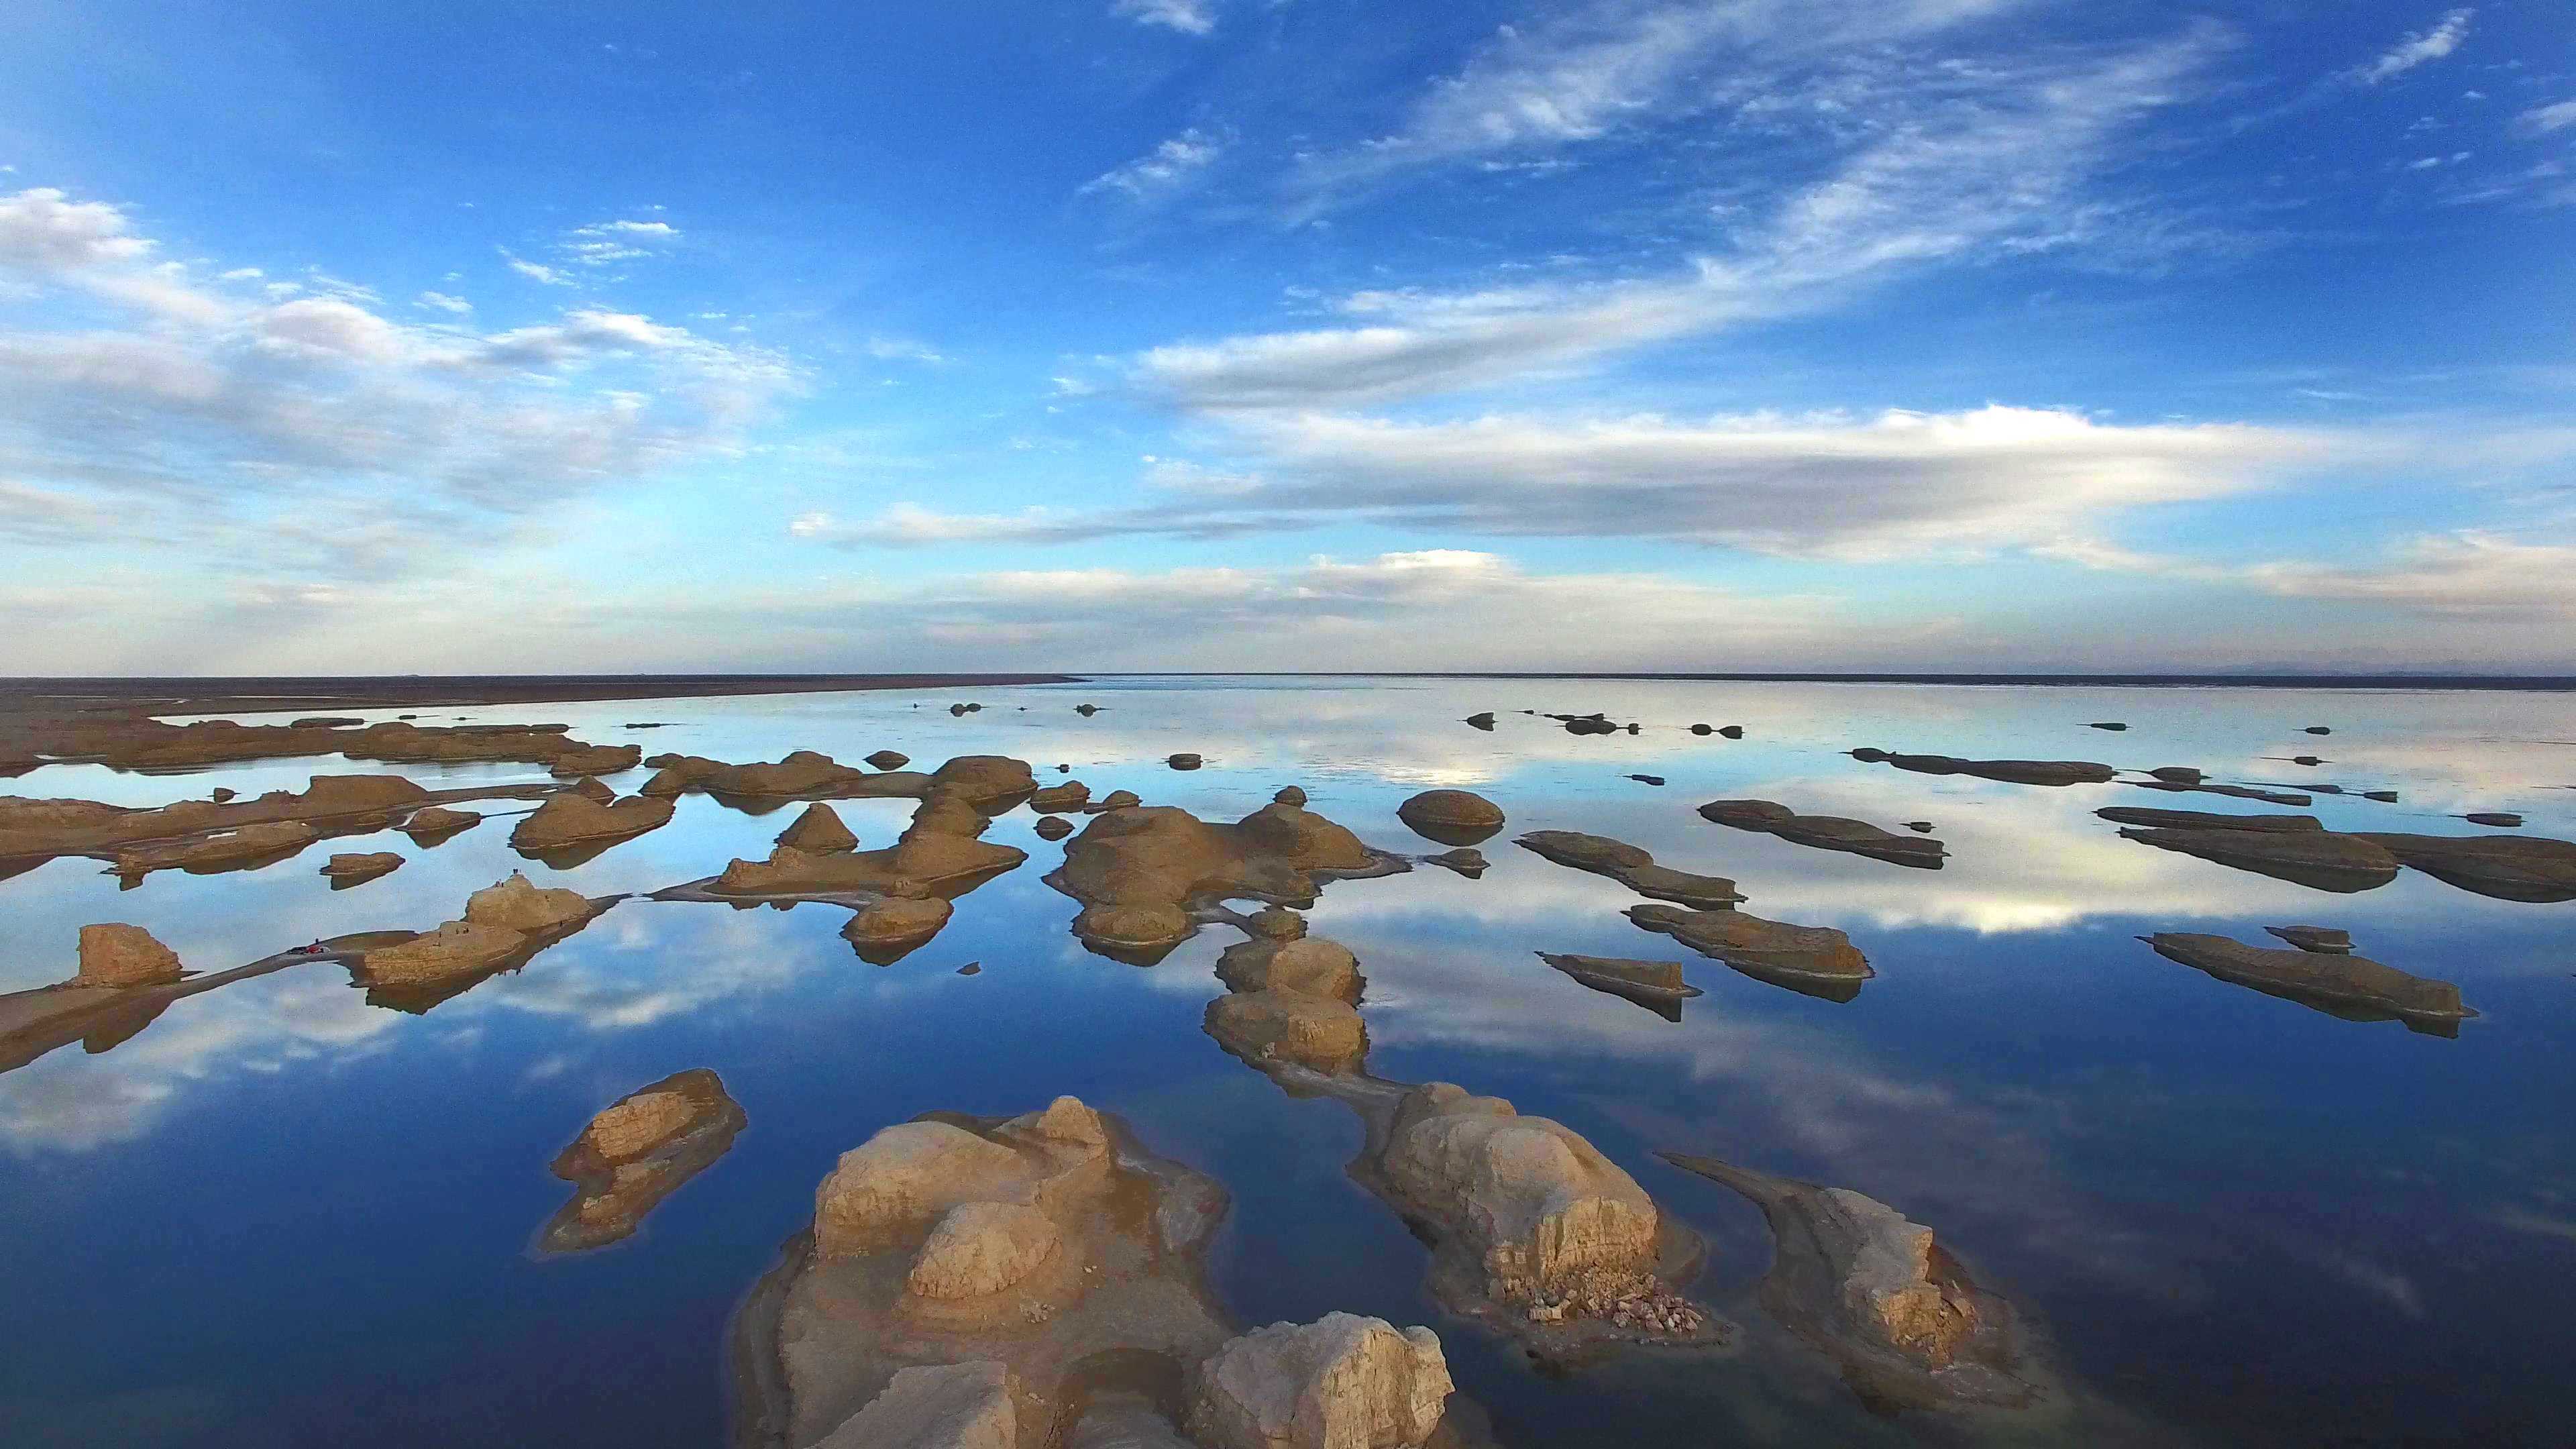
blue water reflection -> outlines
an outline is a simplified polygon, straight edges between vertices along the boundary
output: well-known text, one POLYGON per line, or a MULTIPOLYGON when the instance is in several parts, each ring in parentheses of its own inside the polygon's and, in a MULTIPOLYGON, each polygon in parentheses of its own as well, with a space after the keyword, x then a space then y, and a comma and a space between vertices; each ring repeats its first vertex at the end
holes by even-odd
MULTIPOLYGON (((2468 834, 2463 810, 2519 810, 2531 835, 2576 836, 2576 757, 2559 695, 1547 682, 1139 680, 971 693, 986 708, 955 719, 946 694, 825 695, 451 711, 480 720, 563 719, 585 738, 741 760, 898 748, 922 764, 988 751, 1230 820, 1290 782, 1372 844, 1422 851, 1393 808, 1419 788, 1472 787, 1511 812, 1480 881, 1436 870, 1330 885, 1311 919, 1361 957, 1374 1074, 1461 1083, 1583 1132, 1711 1243, 1704 1295, 1741 1329, 1725 1357, 1633 1357, 1565 1379, 1544 1377, 1425 1301, 1420 1245, 1344 1172, 1361 1134, 1337 1104, 1288 1096, 1201 1032, 1221 930, 1142 970, 1083 952, 1025 810, 993 827, 1032 862, 965 897, 947 931, 891 968, 863 965, 836 933, 847 913, 628 900, 534 961, 414 1016, 369 1006, 338 965, 300 965, 183 1000, 101 1053, 67 1044, 0 1078, 0 1271, 11 1313, 0 1409, 12 1445, 716 1443, 727 1429, 727 1313, 811 1211, 813 1187, 841 1151, 922 1110, 1016 1113, 1065 1092, 1129 1117, 1148 1142, 1221 1178, 1236 1196, 1213 1266, 1223 1300, 1247 1324, 1348 1309, 1440 1327, 1457 1377, 1516 1447, 1616 1443, 2559 1444, 2576 1436, 2560 1393, 2576 1274, 2575 907, 2488 900, 2408 870, 2383 889, 2337 897, 2126 841, 2091 812, 2110 803, 2238 809, 2116 784, 2052 789, 1908 774, 1847 759, 1851 747, 2203 767, 2215 778, 2398 789, 2397 804, 2317 795, 2328 827, 2468 834), (1925 1222, 2043 1331, 2067 1389, 2041 1410, 1880 1418, 1752 1300, 1771 1248, 1755 1209, 1653 1159, 1671 1147, 1868 1193, 1925 1222), (564 1193, 545 1165, 593 1112, 643 1083, 692 1066, 717 1070, 750 1119, 731 1151, 614 1249, 540 1261, 528 1248, 564 1193), (1765 986, 1627 923, 1633 892, 1511 847, 1510 833, 1582 829, 1645 845, 1666 865, 1733 876, 1761 916, 1847 930, 1880 974, 1843 1004, 1765 986), (2288 922, 2345 926, 2374 960, 2457 982, 2481 1015, 2450 1040, 2335 1017, 2177 967, 2133 938, 2178 929, 2247 938, 2288 922), (1952 857, 1926 872, 1708 824, 1692 808, 1715 797, 1767 797, 1813 813, 1934 822, 1952 857), (1535 950, 1680 960, 1704 992, 1676 1024, 1549 970, 1535 950), (1579 738, 1520 711, 1605 712, 1640 732, 1579 738), (1689 734, 1701 722, 1746 726, 1741 742, 1689 734)), ((337 838, 257 872, 154 875, 130 891, 78 858, 0 881, 9 934, 0 991, 63 979, 81 923, 132 920, 208 971, 342 931, 432 926, 511 869, 594 895, 655 890, 763 852, 794 811, 753 816, 692 795, 671 825, 560 872, 510 853, 504 816, 426 850, 397 834, 337 838), (399 872, 338 893, 313 872, 331 850, 396 850, 399 872)), ((13 789, 138 804, 380 768, 321 758, 155 777, 47 766, 13 789)), ((863 846, 890 842, 910 802, 841 803, 863 846)), ((403 768, 434 786, 539 780, 532 767, 403 768)))

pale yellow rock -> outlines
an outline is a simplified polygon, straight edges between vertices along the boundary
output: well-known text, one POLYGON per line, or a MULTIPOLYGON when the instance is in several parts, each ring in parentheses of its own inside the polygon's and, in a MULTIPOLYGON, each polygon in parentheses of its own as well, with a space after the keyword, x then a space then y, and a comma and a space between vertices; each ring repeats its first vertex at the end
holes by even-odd
POLYGON ((141 927, 122 923, 85 924, 79 932, 79 969, 71 984, 79 986, 129 987, 172 983, 182 979, 183 966, 176 954, 141 927))
POLYGON ((1388 1176, 1406 1195, 1453 1212, 1481 1250, 1490 1297, 1509 1301, 1556 1286, 1585 1269, 1651 1271, 1656 1261, 1657 1207, 1631 1177, 1577 1134, 1548 1119, 1520 1116, 1506 1100, 1471 1095, 1451 1084, 1433 1083, 1410 1093, 1399 1108, 1383 1163, 1388 1176))
POLYGON ((981 1361, 961 1364, 909 1367, 896 1372, 884 1391, 817 1444, 816 1449, 1016 1449, 1020 1441, 1013 1399, 1017 1387, 1004 1364, 981 1361))
POLYGON ((598 1114, 585 1131, 591 1146, 603 1157, 614 1163, 644 1155, 691 1126, 698 1109, 680 1092, 644 1092, 629 1097, 598 1114))
POLYGON ((1058 1228, 1046 1215, 1029 1206, 1015 1203, 981 1201, 961 1204, 948 1212, 933 1230, 907 1275, 907 1290, 918 1297, 946 1300, 973 1298, 1000 1292, 1028 1278, 1062 1249, 1058 1228))
POLYGON ((521 933, 551 930, 588 915, 591 909, 589 901, 575 890, 537 888, 520 872, 514 872, 508 879, 470 895, 463 918, 467 924, 494 927, 521 933))
POLYGON ((1399 1331, 1383 1320, 1336 1312, 1310 1325, 1278 1323, 1230 1340, 1200 1368, 1193 1385, 1189 1428, 1203 1449, 1420 1449, 1438 1429, 1452 1385, 1438 1338, 1426 1327, 1399 1331))
POLYGON ((1028 1168, 1018 1152, 961 1128, 940 1122, 907 1122, 888 1127, 845 1155, 816 1191, 815 1251, 822 1259, 859 1253, 909 1223, 935 1217, 966 1201, 1009 1198, 1023 1191, 1028 1168))

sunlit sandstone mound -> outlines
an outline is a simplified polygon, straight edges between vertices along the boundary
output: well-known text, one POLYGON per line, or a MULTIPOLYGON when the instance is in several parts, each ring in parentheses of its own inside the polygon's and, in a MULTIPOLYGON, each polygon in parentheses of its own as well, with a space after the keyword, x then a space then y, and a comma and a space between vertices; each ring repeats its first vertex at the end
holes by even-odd
POLYGON ((1658 1154, 1674 1165, 1724 1184, 1761 1206, 1776 1241, 1774 1262, 1761 1287, 1763 1305, 1781 1324, 1842 1362, 1846 1379, 1863 1397, 1894 1406, 1927 1406, 1949 1401, 2025 1406, 2041 1393, 2044 1381, 2018 1341, 2009 1304, 1978 1287, 1924 1227, 1861 1193, 1766 1176, 1709 1158, 1667 1152, 1658 1154))
POLYGON ((815 1223, 738 1317, 739 1348, 750 1385, 745 1444, 856 1449, 1124 1445, 1134 1449, 1458 1449, 1483 1441, 1463 1431, 1436 1337, 1341 1313, 1311 1325, 1279 1324, 1232 1338, 1205 1293, 1199 1259, 1225 1201, 1214 1181, 1144 1150, 1123 1126, 1066 1097, 1046 1109, 1002 1122, 938 1115, 887 1128, 845 1156, 817 1191, 815 1223))
POLYGON ((1204 1030, 1230 1052, 1257 1068, 1288 1064, 1331 1075, 1354 1073, 1366 1056, 1369 1041, 1355 1004, 1364 985, 1352 953, 1337 942, 1302 935, 1301 919, 1298 936, 1282 938, 1259 933, 1223 952, 1215 970, 1229 992, 1211 1002, 1204 1016, 1204 1030))
POLYGON ((366 950, 352 974, 372 988, 467 986, 493 973, 520 965, 542 948, 573 934, 615 903, 615 897, 594 900, 567 889, 538 889, 520 873, 470 896, 463 917, 407 939, 366 950))
POLYGON ((1719 800, 1702 805, 1697 813, 1712 822, 1738 829, 1767 833, 1800 845, 1861 855, 1905 866, 1940 869, 1947 848, 1940 840, 1922 835, 1898 835, 1864 821, 1843 817, 1800 814, 1787 806, 1764 800, 1719 800))
POLYGON ((1640 894, 1699 908, 1720 909, 1744 900, 1731 879, 1682 871, 1657 864, 1650 851, 1607 837, 1572 831, 1542 830, 1520 836, 1515 843, 1555 863, 1615 879, 1640 894))
POLYGON ((673 753, 654 756, 644 762, 658 772, 641 787, 642 794, 664 798, 691 791, 750 799, 842 798, 918 795, 927 785, 926 776, 888 772, 873 773, 839 764, 830 757, 811 750, 798 750, 773 763, 732 764, 704 757, 673 753))
POLYGON ((582 847, 626 840, 661 827, 674 817, 672 801, 637 795, 607 805, 576 791, 563 791, 548 797, 538 809, 522 819, 511 834, 511 847, 524 856, 537 857, 582 847))
POLYGON ((1008 794, 977 794, 989 781, 941 784, 936 777, 895 845, 880 850, 819 853, 782 843, 765 861, 737 860, 705 887, 715 895, 735 897, 825 897, 854 894, 917 897, 955 893, 1021 864, 1027 856, 1017 848, 986 842, 980 838, 993 822, 986 809, 1008 798, 1008 794))
POLYGON ((1372 1129, 1370 1148, 1352 1174, 1396 1206, 1434 1245, 1429 1283, 1436 1298, 1453 1311, 1492 1320, 1553 1356, 1568 1357, 1613 1340, 1708 1342, 1723 1331, 1673 1290, 1696 1269, 1700 1244, 1686 1229, 1665 1223, 1655 1204, 1631 1177, 1579 1135, 1551 1120, 1519 1115, 1509 1102, 1435 1082, 1407 1092, 1372 1129))
POLYGON ((1756 979, 1836 1000, 1848 1000, 1858 993, 1860 983, 1874 974, 1865 958, 1840 930, 1775 922, 1734 910, 1688 911, 1665 905, 1642 905, 1630 909, 1626 915, 1640 928, 1671 936, 1696 951, 1756 979))
POLYGON ((2109 782, 2117 773, 2111 765, 2077 761, 1972 760, 1949 756, 1894 753, 1872 748, 1850 750, 1851 757, 1866 763, 1886 763, 1905 771, 1937 775, 1966 775, 2000 782, 2047 786, 2109 782))
POLYGON ((597 1115, 552 1163, 551 1172, 575 1185, 575 1197, 556 1213, 540 1235, 540 1248, 553 1253, 596 1248, 629 1237, 653 1208, 724 1154, 748 1119, 712 1070, 698 1069, 677 1073, 627 1095, 597 1115))
POLYGON ((813 854, 824 854, 848 851, 857 848, 857 837, 828 805, 817 802, 809 805, 776 839, 776 844, 813 854))
POLYGON ((165 984, 179 981, 185 972, 176 954, 141 927, 120 923, 84 925, 79 933, 79 969, 68 985, 119 988, 165 984))
POLYGON ((1298 806, 1275 802, 1230 825, 1204 822, 1176 807, 1128 807, 1099 814, 1065 846, 1065 862, 1046 881, 1083 904, 1072 929, 1093 949, 1141 954, 1165 951, 1196 931, 1190 908, 1219 900, 1242 898, 1301 905, 1313 902, 1324 879, 1401 872, 1405 864, 1368 848, 1346 829, 1298 806))
POLYGON ((1466 790, 1436 789, 1415 794, 1398 807, 1399 818, 1417 834, 1441 844, 1462 847, 1476 845, 1498 832, 1505 823, 1505 813, 1494 802, 1466 790))
POLYGON ((2211 934, 2162 933, 2141 938, 2161 955, 2221 979, 2338 1014, 2367 1019, 2396 1018, 2422 1030, 2448 1035, 2456 1031, 2456 1022, 2479 1014, 2463 1005, 2458 987, 2450 982, 2420 977, 2352 954, 2346 937, 2341 951, 2256 947, 2211 934))

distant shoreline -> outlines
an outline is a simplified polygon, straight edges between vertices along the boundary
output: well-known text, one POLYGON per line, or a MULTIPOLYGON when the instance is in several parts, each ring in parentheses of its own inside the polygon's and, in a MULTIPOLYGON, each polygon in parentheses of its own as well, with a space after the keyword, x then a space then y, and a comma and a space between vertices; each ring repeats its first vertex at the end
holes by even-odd
POLYGON ((1353 678, 1645 682, 1715 682, 1893 684, 1968 686, 2128 687, 2180 687, 2373 690, 2576 692, 2576 676, 2401 674, 2375 675, 2323 674, 2150 674, 1854 673, 1454 671, 1177 671, 1151 674, 1096 673, 1085 677, 1098 682, 1124 678, 1353 678))
POLYGON ((77 677, 0 679, 0 713, 121 711, 160 713, 231 714, 419 706, 464 706, 698 698, 768 694, 981 687, 1084 682, 1066 674, 898 674, 766 675, 688 674, 270 677, 77 677))

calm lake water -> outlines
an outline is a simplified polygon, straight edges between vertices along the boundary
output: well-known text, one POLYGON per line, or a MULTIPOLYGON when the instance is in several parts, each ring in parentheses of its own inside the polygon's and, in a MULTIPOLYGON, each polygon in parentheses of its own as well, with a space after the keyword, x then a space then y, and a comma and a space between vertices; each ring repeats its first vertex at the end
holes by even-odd
MULTIPOLYGON (((0 1437, 9 1446, 717 1445, 730 1427, 728 1314, 811 1213, 813 1189, 841 1152, 924 1110, 1015 1114, 1067 1093, 1128 1118, 1148 1144, 1222 1179, 1234 1196, 1210 1266, 1225 1307, 1243 1325, 1350 1310, 1439 1330, 1455 1377, 1512 1446, 2576 1444, 2576 905, 2492 901, 2409 870, 2383 889, 2337 896, 2121 840, 2096 807, 2275 808, 2114 784, 2050 789, 1910 774, 1845 758, 1851 747, 2203 768, 2214 778, 2398 789, 2398 804, 2318 795, 2329 828, 2472 834, 2464 810, 2521 811, 2530 835, 2576 837, 2576 723, 2567 694, 1648 683, 1165 679, 974 691, 982 712, 952 719, 946 693, 818 695, 448 711, 474 720, 567 720, 583 738, 748 761, 809 747, 838 756, 998 753, 1229 820, 1291 783, 1373 845, 1425 853, 1394 807, 1433 785, 1479 790, 1511 815, 1480 881, 1434 869, 1328 885, 1311 921, 1360 956, 1375 1075, 1456 1082, 1582 1132, 1710 1244, 1697 1295, 1739 1328, 1719 1359, 1636 1355, 1556 1378, 1426 1300, 1423 1247, 1345 1172, 1361 1130, 1335 1102, 1292 1098, 1202 1033, 1222 928, 1140 970, 1083 951, 1026 809, 992 829, 1032 861, 964 898, 946 933, 890 968, 862 964, 837 934, 848 912, 629 901, 529 964, 416 1016, 368 1006, 340 966, 297 967, 190 998, 103 1054, 67 1045, 0 1079, 0 1437), (2043 1339, 2062 1391, 2024 1412, 1877 1414, 1755 1300, 1771 1237, 1751 1203, 1655 1159, 1665 1148, 1869 1194, 1927 1225, 2043 1339), (732 1150, 612 1249, 539 1259, 532 1238, 570 1193, 546 1166, 601 1106, 685 1068, 714 1068, 750 1119, 732 1150), (1509 845, 1531 828, 1588 830, 1645 845, 1666 865, 1733 876, 1760 916, 1846 930, 1880 974, 1843 1004, 1764 985, 1626 923, 1632 892, 1509 845), (2345 927, 2373 960, 2455 982, 2480 1014, 2453 1039, 2329 1015, 2162 960, 2137 935, 2198 930, 2255 942, 2283 923, 2345 927), (1725 796, 1939 829, 1947 868, 1916 871, 1707 824, 1693 808, 1725 796), (1704 994, 1673 1023, 1548 970, 1535 950, 1681 960, 1704 994), (1605 712, 1642 732, 1582 738, 1520 711, 1605 712), (1693 721, 1745 726, 1740 742, 1689 734, 1693 721)), ((343 931, 431 927, 510 870, 593 894, 662 888, 764 853, 796 809, 755 817, 692 794, 672 824, 564 872, 520 860, 497 819, 426 851, 399 834, 341 838, 252 873, 152 876, 131 892, 81 858, 0 880, 0 991, 67 978, 82 923, 133 921, 207 971, 343 931), (397 874, 339 892, 314 873, 330 850, 403 853, 397 874)), ((57 765, 10 782, 13 793, 143 803, 387 768, 326 758, 152 777, 57 765)), ((836 805, 867 846, 888 844, 913 807, 890 799, 836 805)), ((436 786, 541 779, 527 766, 405 769, 436 786)))

